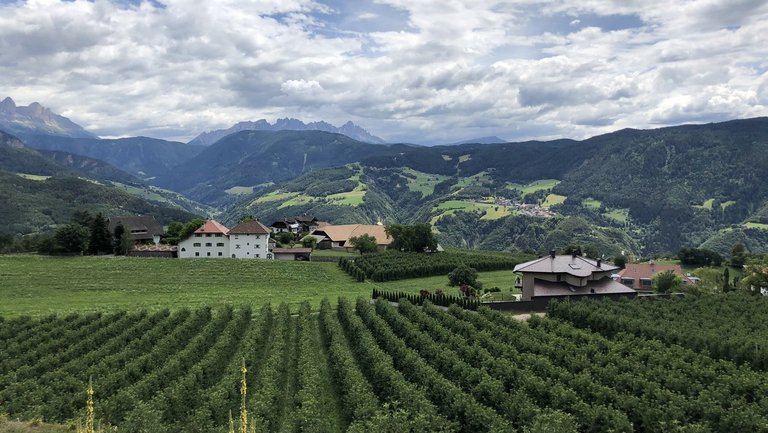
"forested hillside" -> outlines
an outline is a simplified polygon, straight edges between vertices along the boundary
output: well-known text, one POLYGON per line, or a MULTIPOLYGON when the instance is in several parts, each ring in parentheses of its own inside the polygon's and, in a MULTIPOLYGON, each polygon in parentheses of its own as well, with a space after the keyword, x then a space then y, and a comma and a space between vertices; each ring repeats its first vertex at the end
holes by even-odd
POLYGON ((758 118, 714 124, 681 126, 654 130, 624 130, 580 141, 564 141, 425 147, 391 145, 379 154, 365 157, 353 171, 312 171, 294 179, 258 188, 227 213, 232 219, 247 213, 269 220, 283 216, 308 212, 333 222, 431 222, 439 231, 442 243, 472 248, 545 250, 573 243, 591 246, 605 255, 622 251, 640 254, 675 252, 682 246, 707 246, 726 254, 737 241, 753 252, 767 252, 768 184, 763 178, 768 171, 768 118, 758 118))
POLYGON ((197 200, 213 204, 227 201, 226 191, 234 188, 257 189, 271 183, 286 181, 307 172, 328 167, 336 167, 363 159, 370 155, 387 151, 387 146, 359 142, 343 135, 316 131, 241 131, 225 137, 207 148, 198 155, 160 176, 156 181, 157 185, 182 192, 197 200))
POLYGON ((205 208, 173 193, 157 190, 139 179, 108 164, 94 159, 62 152, 42 152, 26 147, 21 140, 0 131, 0 219, 3 223, 0 232, 8 234, 25 234, 49 231, 68 221, 71 214, 77 210, 88 210, 106 215, 143 214, 154 214, 160 221, 185 220, 205 212, 205 208))

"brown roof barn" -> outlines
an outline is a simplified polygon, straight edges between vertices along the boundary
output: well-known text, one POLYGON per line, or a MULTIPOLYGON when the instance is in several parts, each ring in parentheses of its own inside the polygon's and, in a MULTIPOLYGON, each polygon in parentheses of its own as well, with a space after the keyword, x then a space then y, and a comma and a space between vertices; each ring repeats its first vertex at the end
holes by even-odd
POLYGON ((112 234, 118 225, 122 225, 129 234, 131 240, 137 242, 152 241, 159 244, 160 237, 164 235, 163 227, 152 215, 146 215, 142 216, 121 216, 108 218, 108 229, 112 234))
POLYGON ((324 236, 325 238, 318 245, 318 249, 341 248, 352 248, 347 244, 350 238, 367 234, 374 237, 379 248, 383 249, 391 243, 392 239, 386 234, 384 225, 348 224, 346 225, 326 225, 312 232, 312 235, 324 236))
POLYGON ((691 277, 683 273, 681 266, 677 264, 657 264, 653 262, 647 263, 627 263, 624 269, 618 272, 619 280, 622 284, 641 292, 652 292, 652 280, 653 276, 660 272, 671 271, 675 274, 681 277, 684 284, 692 284, 696 282, 695 277, 691 277))

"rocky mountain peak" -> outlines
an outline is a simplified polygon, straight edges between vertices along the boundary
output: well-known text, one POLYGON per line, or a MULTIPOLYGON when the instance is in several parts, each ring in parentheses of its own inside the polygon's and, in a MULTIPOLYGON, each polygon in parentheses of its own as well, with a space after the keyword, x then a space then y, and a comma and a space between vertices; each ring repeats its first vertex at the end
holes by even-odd
POLYGON ((278 118, 273 125, 265 120, 239 122, 228 129, 216 130, 202 133, 188 143, 194 145, 210 145, 230 134, 246 130, 276 131, 283 130, 295 130, 299 131, 310 130, 317 130, 326 132, 342 134, 359 141, 377 144, 382 144, 386 142, 382 139, 373 135, 361 127, 356 125, 350 121, 346 122, 342 127, 337 127, 325 121, 321 121, 305 123, 297 118, 278 118))

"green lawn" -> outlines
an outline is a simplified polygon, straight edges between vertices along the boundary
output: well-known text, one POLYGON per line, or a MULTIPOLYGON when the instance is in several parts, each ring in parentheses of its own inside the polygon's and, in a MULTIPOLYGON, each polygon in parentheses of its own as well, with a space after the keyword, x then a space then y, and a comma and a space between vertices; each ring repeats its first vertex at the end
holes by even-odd
MULTIPOLYGON (((166 308, 252 304, 259 305, 269 302, 275 305, 284 302, 294 307, 307 299, 316 307, 324 297, 334 300, 341 296, 351 298, 370 296, 372 289, 395 290, 417 293, 423 287, 431 291, 442 287, 447 293, 456 294, 458 289, 447 286, 447 276, 430 277, 379 283, 368 281, 358 284, 334 263, 223 259, 172 259, 113 257, 54 257, 30 255, 0 256, 0 316, 9 317, 22 315, 41 316, 55 313, 60 314, 76 311, 156 310, 166 308)), ((510 299, 514 289, 514 277, 510 270, 480 273, 480 279, 486 288, 497 287, 502 288, 502 295, 495 294, 496 299, 510 299)))
POLYGON ((333 263, 281 262, 261 260, 213 259, 168 259, 113 257, 80 257, 64 258, 19 255, 15 256, 0 256, 0 316, 35 315, 91 310, 104 311, 173 308, 188 306, 239 304, 287 303, 296 305, 307 299, 316 307, 323 298, 369 296, 373 286, 369 283, 357 283, 333 263))
POLYGON ((337 250, 325 249, 317 249, 312 252, 312 256, 323 257, 355 257, 361 255, 357 252, 350 252, 337 250))
MULTIPOLYGON (((448 286, 448 280, 447 276, 435 276, 431 277, 418 278, 378 283, 370 283, 382 290, 399 291, 403 291, 411 293, 417 293, 422 289, 427 289, 430 293, 434 293, 436 289, 443 288, 446 294, 459 295, 458 288, 448 286)), ((503 290, 498 293, 494 293, 495 300, 508 300, 512 298, 512 294, 520 293, 519 289, 514 288, 515 276, 510 270, 500 270, 502 271, 481 272, 478 279, 482 282, 484 288, 498 287, 503 290)))

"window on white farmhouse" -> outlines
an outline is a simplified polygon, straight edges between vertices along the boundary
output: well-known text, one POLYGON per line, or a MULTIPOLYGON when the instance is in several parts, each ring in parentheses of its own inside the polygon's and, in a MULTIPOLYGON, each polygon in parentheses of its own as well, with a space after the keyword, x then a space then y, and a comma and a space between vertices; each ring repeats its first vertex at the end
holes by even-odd
POLYGON ((260 244, 256 244, 254 245, 255 249, 259 249, 260 248, 260 244))
POLYGON ((193 243, 193 247, 200 247, 201 245, 201 243, 193 243))
POLYGON ((208 242, 210 243, 206 243, 205 246, 207 247, 211 247, 212 245, 212 243, 208 242))
POLYGON ((219 247, 224 247, 224 243, 220 242, 221 243, 217 243, 216 246, 219 247))
POLYGON ((258 258, 261 256, 258 254, 254 255, 258 258))
POLYGON ((207 256, 210 257, 211 253, 209 252, 207 252, 207 256))
POLYGON ((224 254, 222 252, 218 252, 218 256, 220 257, 224 254))
POLYGON ((201 254, 199 252, 195 252, 195 256, 199 256, 201 254))
POLYGON ((234 239, 239 239, 238 235, 234 235, 234 239))

